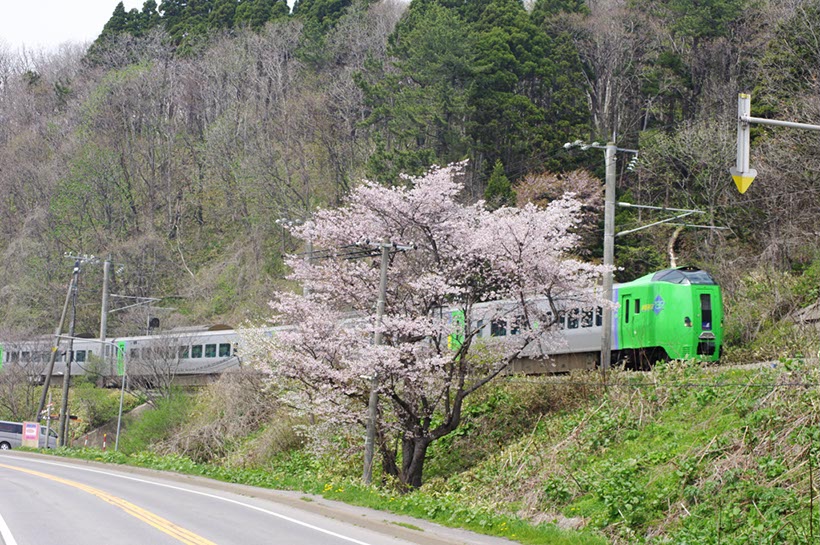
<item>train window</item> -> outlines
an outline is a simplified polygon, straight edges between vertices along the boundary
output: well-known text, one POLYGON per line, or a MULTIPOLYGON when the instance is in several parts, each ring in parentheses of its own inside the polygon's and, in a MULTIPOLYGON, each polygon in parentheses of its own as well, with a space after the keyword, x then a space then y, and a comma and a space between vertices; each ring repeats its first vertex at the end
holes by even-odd
POLYGON ((712 330, 712 321, 711 298, 709 294, 700 294, 701 312, 701 318, 702 322, 701 326, 703 330, 712 330))
POLYGON ((136 348, 132 348, 129 352, 129 357, 132 359, 137 359, 139 358, 138 351, 136 348))
POLYGON ((484 336, 483 335, 484 321, 479 319, 476 325, 476 337, 480 338, 484 336))
POLYGON ((206 344, 205 347, 205 357, 207 358, 211 358, 216 357, 217 351, 217 345, 215 344, 206 344))
POLYGON ((596 308, 595 317, 595 324, 597 327, 601 327, 603 322, 603 311, 602 307, 598 307, 596 308))
POLYGON ((510 326, 510 335, 519 335, 521 326, 524 322, 524 316, 516 316, 513 321, 509 324, 510 326))
POLYGON ((639 314, 641 311, 640 303, 640 299, 636 299, 635 302, 635 307, 634 312, 635 314, 639 314))
POLYGON ((506 336, 506 325, 505 321, 501 320, 493 320, 491 323, 491 336, 495 337, 496 336, 506 336))
POLYGON ((28 361, 30 357, 30 352, 26 351, 22 351, 21 354, 21 360, 24 361, 28 361))
POLYGON ((75 352, 75 361, 79 363, 82 363, 86 361, 86 351, 84 350, 79 350, 75 352))
POLYGON ((564 311, 559 311, 558 314, 558 325, 560 329, 565 329, 566 327, 566 312, 564 311))
POLYGON ((581 320, 581 328, 588 328, 592 327, 593 323, 593 309, 584 309, 582 313, 581 320))
POLYGON ((195 345, 191 347, 191 358, 202 358, 203 353, 203 349, 202 345, 195 345))
POLYGON ((179 346, 178 349, 179 358, 182 359, 188 359, 189 357, 189 348, 186 344, 186 346, 179 346))
POLYGON ((238 348, 238 344, 233 344, 233 348, 232 352, 235 358, 237 356, 239 352, 238 348))
POLYGON ((579 309, 573 309, 568 313, 567 318, 567 329, 577 329, 579 325, 579 309))
POLYGON ((222 343, 220 344, 219 345, 219 351, 218 353, 219 357, 230 357, 230 353, 231 345, 227 343, 222 343))
POLYGON ((623 307, 624 307, 624 321, 625 323, 629 323, 630 315, 630 305, 631 301, 629 299, 625 299, 623 307))

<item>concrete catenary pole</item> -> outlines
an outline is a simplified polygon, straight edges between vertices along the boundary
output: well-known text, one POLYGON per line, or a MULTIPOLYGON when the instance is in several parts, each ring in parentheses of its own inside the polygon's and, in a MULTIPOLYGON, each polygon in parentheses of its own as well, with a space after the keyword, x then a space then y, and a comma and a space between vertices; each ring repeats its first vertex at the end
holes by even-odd
POLYGON ((74 274, 73 289, 71 296, 72 302, 72 312, 69 330, 69 348, 67 353, 65 370, 63 376, 62 396, 59 429, 59 446, 67 446, 68 442, 67 440, 68 422, 70 418, 68 412, 68 402, 70 387, 71 366, 74 356, 73 346, 76 320, 76 303, 78 288, 78 280, 80 268, 80 261, 75 262, 74 274))
POLYGON ((34 415, 34 419, 39 422, 45 405, 55 362, 59 352, 62 330, 67 312, 79 271, 79 263, 75 263, 75 267, 69 284, 64 305, 58 325, 55 330, 54 341, 51 351, 48 364, 45 375, 43 387, 36 414, 34 415))
MULTIPOLYGON (((604 265, 608 267, 603 279, 604 297, 608 302, 612 301, 613 291, 614 242, 615 230, 615 192, 616 170, 616 146, 614 142, 608 142, 605 149, 605 211, 604 226, 604 265)), ((602 373, 606 374, 611 365, 612 327, 612 309, 608 306, 603 309, 602 336, 601 356, 600 357, 602 373)))
MULTIPOLYGON (((379 378, 375 369, 371 378, 371 386, 368 407, 368 415, 365 448, 365 455, 363 475, 364 484, 371 484, 372 478, 373 462, 375 447, 376 424, 378 408, 378 396, 379 378)), ((377 305, 377 317, 376 330, 374 338, 374 345, 378 346, 382 344, 382 326, 386 300, 387 273, 390 244, 385 240, 381 246, 381 260, 379 293, 377 305)))
POLYGON ((109 369, 109 358, 105 357, 109 351, 106 346, 107 324, 107 320, 109 301, 109 282, 111 261, 110 257, 104 261, 103 272, 104 273, 102 291, 102 297, 100 321, 100 353, 104 366, 104 372, 113 376, 113 366, 109 369))

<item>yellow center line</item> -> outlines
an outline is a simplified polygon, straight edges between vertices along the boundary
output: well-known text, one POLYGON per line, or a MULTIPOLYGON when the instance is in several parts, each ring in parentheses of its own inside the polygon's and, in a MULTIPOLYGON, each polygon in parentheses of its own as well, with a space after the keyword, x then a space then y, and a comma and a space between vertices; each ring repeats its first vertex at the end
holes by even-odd
POLYGON ((74 481, 32 470, 1 464, 1 467, 44 478, 79 489, 95 496, 110 504, 120 508, 128 514, 148 524, 187 545, 216 545, 215 543, 200 536, 132 503, 96 488, 74 481))

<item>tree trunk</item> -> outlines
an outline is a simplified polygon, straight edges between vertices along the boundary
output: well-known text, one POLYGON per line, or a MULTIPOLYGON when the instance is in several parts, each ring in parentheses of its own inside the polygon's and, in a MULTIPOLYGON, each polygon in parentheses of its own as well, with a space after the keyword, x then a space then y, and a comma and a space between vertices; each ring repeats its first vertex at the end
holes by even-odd
POLYGON ((402 469, 400 477, 401 482, 411 488, 416 489, 422 485, 423 469, 427 449, 430 443, 430 439, 426 437, 412 437, 403 441, 402 460, 402 469))

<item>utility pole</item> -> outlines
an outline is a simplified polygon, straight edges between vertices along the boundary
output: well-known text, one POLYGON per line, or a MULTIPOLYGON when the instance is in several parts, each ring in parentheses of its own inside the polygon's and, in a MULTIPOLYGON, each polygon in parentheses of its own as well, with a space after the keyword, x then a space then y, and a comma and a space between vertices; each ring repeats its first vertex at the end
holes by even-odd
MULTIPOLYGON (((378 407, 378 394, 379 380, 378 373, 374 370, 371 379, 371 384, 368 407, 368 418, 366 430, 365 452, 363 474, 363 482, 369 485, 372 481, 372 472, 375 447, 375 436, 378 407)), ((383 338, 382 327, 386 299, 387 271, 389 256, 389 249, 393 246, 387 241, 382 241, 381 247, 380 285, 377 306, 377 321, 373 345, 380 346, 383 338)))
POLYGON ((105 369, 104 373, 109 375, 107 352, 106 342, 107 328, 107 320, 109 301, 109 284, 111 260, 110 256, 104 261, 103 268, 104 277, 103 279, 100 324, 100 352, 105 369))
MULTIPOLYGON (((386 305, 387 275, 390 254, 415 249, 414 243, 404 245, 384 240, 375 244, 367 239, 359 243, 334 249, 314 250, 313 245, 309 244, 306 259, 310 261, 325 259, 343 259, 350 260, 355 259, 372 258, 379 254, 381 258, 379 289, 376 312, 376 330, 374 336, 374 345, 378 346, 383 343, 382 325, 386 305)), ((363 474, 363 480, 366 485, 372 482, 372 473, 378 412, 378 397, 379 378, 375 369, 370 376, 364 375, 360 378, 370 379, 370 390, 368 402, 368 418, 366 424, 365 454, 363 474)), ((305 296, 309 291, 305 290, 305 296)))
MULTIPOLYGON (((605 149, 605 221, 604 236, 604 264, 606 268, 603 279, 604 297, 607 302, 611 302, 613 298, 614 239, 615 231, 614 211, 616 186, 616 147, 614 142, 608 142, 605 149)), ((602 343, 600 360, 603 377, 606 384, 606 374, 611 366, 612 326, 612 309, 609 305, 603 308, 602 333, 602 343)))
MULTIPOLYGON (((115 451, 118 451, 118 446, 120 435, 123 409, 124 395, 125 390, 127 385, 127 360, 123 357, 124 363, 123 370, 123 374, 121 382, 121 389, 119 403, 118 415, 116 432, 115 447, 114 446, 115 451)), ((116 350, 120 350, 117 347, 116 350)))
MULTIPOLYGON (((305 258, 306 261, 309 266, 312 264, 313 254, 314 253, 313 248, 313 242, 311 238, 307 242, 307 250, 305 258)), ((310 293, 309 287, 306 283, 303 287, 303 295, 307 298, 310 293)))
POLYGON ((34 419, 39 423, 45 404, 49 389, 54 366, 58 354, 62 331, 69 304, 79 272, 79 262, 76 262, 68 288, 64 305, 59 322, 54 335, 54 341, 52 346, 41 395, 34 419))
MULTIPOLYGON (((286 218, 280 218, 275 220, 275 223, 282 228, 282 250, 284 255, 286 250, 285 243, 285 233, 290 231, 294 227, 306 223, 310 217, 309 213, 305 219, 293 220, 286 218)), ((306 245, 305 260, 308 265, 312 263, 314 252, 312 239, 308 239, 306 245)), ((305 285, 303 288, 303 294, 306 298, 309 294, 309 288, 305 285)))
MULTIPOLYGON (((605 146, 598 143, 587 144, 579 140, 564 144, 564 148, 569 150, 574 147, 579 147, 583 150, 593 148, 605 150, 605 176, 604 239, 604 264, 606 268, 603 279, 604 298, 611 303, 613 298, 614 244, 615 230, 616 164, 616 152, 620 151, 637 155, 638 150, 617 147, 614 142, 608 142, 605 146)), ((601 371, 606 382, 606 374, 611 365, 612 331, 613 314, 611 306, 604 306, 602 325, 602 340, 600 357, 601 371)))
POLYGON ((67 353, 65 370, 63 375, 62 396, 59 429, 59 446, 66 446, 68 442, 67 440, 68 422, 70 418, 68 412, 68 400, 70 388, 70 382, 71 366, 74 356, 73 346, 76 320, 76 303, 78 288, 78 279, 80 268, 80 260, 75 261, 75 279, 73 283, 73 291, 71 295, 72 303, 72 312, 69 330, 69 348, 67 353))

